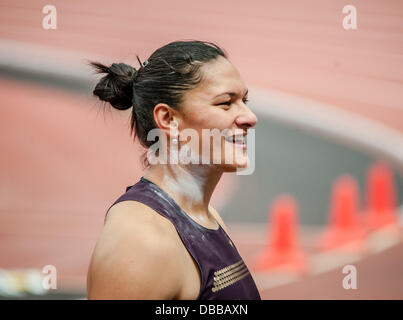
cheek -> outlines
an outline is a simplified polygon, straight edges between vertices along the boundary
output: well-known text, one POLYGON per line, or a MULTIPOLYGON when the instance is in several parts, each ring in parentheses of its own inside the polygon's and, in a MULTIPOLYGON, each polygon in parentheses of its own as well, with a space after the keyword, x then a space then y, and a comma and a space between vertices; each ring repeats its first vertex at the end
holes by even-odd
POLYGON ((197 113, 195 110, 185 113, 183 120, 183 128, 192 129, 197 133, 198 146, 195 140, 189 146, 196 152, 203 155, 210 154, 209 158, 222 159, 223 154, 225 153, 225 149, 229 148, 233 151, 233 146, 225 142, 224 138, 219 135, 220 137, 215 139, 206 137, 206 132, 210 132, 215 129, 221 133, 223 130, 231 128, 233 126, 234 118, 229 111, 217 108, 212 108, 206 113, 207 106, 203 113, 200 109, 197 113), (209 142, 209 151, 203 149, 203 140, 206 140, 204 145, 209 142))
POLYGON ((220 110, 216 110, 218 111, 213 113, 206 119, 205 123, 208 128, 215 128, 220 130, 221 131, 232 127, 235 119, 234 118, 229 111, 220 110))
POLYGON ((193 128, 197 130, 206 129, 217 129, 222 130, 226 128, 230 128, 235 120, 233 115, 228 111, 222 109, 218 107, 207 107, 197 110, 187 112, 184 118, 186 127, 193 128))

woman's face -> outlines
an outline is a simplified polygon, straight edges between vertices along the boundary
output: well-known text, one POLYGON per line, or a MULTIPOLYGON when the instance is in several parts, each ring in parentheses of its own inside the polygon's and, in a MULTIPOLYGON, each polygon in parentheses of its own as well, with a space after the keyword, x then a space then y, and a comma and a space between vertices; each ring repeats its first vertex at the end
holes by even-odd
POLYGON ((247 130, 253 127, 257 122, 257 117, 246 104, 248 96, 248 91, 237 69, 226 59, 220 56, 218 58, 203 65, 201 69, 205 78, 198 86, 184 94, 179 130, 180 147, 185 146, 192 149, 189 153, 197 154, 200 160, 218 167, 224 171, 234 171, 238 168, 247 167, 249 162, 246 146, 246 138, 247 130), (183 129, 190 129, 198 134, 197 140, 193 137, 187 139, 187 143, 180 140, 186 140, 189 130, 183 129), (209 142, 210 146, 206 147, 209 142))

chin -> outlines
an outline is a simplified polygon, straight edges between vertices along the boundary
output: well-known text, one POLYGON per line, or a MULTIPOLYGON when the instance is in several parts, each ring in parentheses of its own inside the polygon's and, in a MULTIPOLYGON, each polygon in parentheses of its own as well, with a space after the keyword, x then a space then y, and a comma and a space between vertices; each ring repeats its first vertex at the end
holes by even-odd
POLYGON ((219 165, 223 172, 235 172, 239 169, 243 169, 248 167, 249 163, 249 158, 247 157, 242 157, 241 159, 237 159, 233 162, 235 163, 227 164, 226 165, 224 160, 223 160, 221 165, 219 165))

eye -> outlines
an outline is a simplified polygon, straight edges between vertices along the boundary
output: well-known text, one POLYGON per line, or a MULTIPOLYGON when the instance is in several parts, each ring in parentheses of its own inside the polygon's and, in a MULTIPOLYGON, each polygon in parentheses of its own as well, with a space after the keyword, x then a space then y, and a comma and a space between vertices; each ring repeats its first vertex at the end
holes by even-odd
POLYGON ((225 105, 230 106, 231 102, 232 101, 228 101, 226 102, 218 104, 221 105, 225 105))
POLYGON ((249 101, 249 99, 245 98, 244 97, 243 101, 246 105, 249 101))

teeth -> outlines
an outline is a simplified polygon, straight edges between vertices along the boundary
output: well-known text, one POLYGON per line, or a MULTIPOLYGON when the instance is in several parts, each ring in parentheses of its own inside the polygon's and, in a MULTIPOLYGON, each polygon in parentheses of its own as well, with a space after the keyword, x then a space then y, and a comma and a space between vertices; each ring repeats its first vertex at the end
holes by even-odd
POLYGON ((235 136, 231 136, 224 138, 229 142, 234 143, 238 143, 242 144, 246 143, 246 137, 242 135, 239 135, 235 136))

